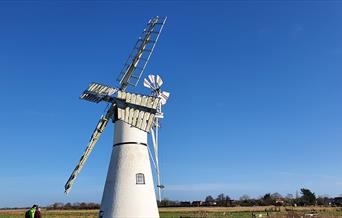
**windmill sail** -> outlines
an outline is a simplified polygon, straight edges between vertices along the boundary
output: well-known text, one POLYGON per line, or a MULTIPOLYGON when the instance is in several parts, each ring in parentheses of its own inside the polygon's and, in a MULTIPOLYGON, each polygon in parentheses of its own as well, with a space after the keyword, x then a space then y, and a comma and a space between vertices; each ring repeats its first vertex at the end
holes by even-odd
POLYGON ((155 97, 149 96, 137 95, 133 93, 118 91, 118 99, 117 103, 116 110, 117 108, 116 116, 118 120, 121 120, 133 126, 146 132, 150 132, 154 120, 157 107, 159 105, 160 99, 155 97))
POLYGON ((129 84, 135 87, 139 81, 142 74, 143 73, 152 53, 157 42, 160 34, 166 21, 166 17, 164 18, 155 17, 148 22, 147 26, 144 30, 131 52, 117 80, 118 80, 121 85, 121 90, 125 90, 129 84))
POLYGON ((105 128, 110 118, 112 111, 112 106, 108 111, 106 115, 107 116, 102 115, 90 139, 87 147, 79 162, 72 173, 65 185, 65 193, 69 192, 77 176, 84 165, 95 145, 105 128))

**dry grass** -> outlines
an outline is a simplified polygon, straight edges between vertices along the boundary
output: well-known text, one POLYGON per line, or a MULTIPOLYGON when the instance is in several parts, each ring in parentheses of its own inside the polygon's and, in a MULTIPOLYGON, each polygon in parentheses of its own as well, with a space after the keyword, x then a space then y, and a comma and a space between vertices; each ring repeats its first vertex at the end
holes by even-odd
MULTIPOLYGON (((68 218, 97 218, 98 216, 98 210, 46 210, 42 209, 42 214, 44 218, 59 218, 63 217, 68 218)), ((20 210, 0 210, 0 218, 23 218, 26 210, 22 209, 18 209, 20 210)))
MULTIPOLYGON (((342 217, 342 208, 326 207, 281 207, 279 211, 274 212, 276 208, 273 206, 260 207, 262 206, 257 206, 253 207, 180 207, 160 208, 160 212, 161 218, 178 218, 182 217, 195 218, 224 218, 222 217, 231 218, 252 218, 252 213, 265 215, 267 211, 274 211, 269 213, 268 217, 279 218, 293 218, 308 217, 304 215, 312 211, 318 214, 317 218, 329 218, 342 217)), ((42 213, 44 218, 98 218, 98 210, 44 210, 43 208, 42 213)), ((25 211, 23 208, 18 210, 0 210, 0 218, 20 218, 24 217, 25 211)))

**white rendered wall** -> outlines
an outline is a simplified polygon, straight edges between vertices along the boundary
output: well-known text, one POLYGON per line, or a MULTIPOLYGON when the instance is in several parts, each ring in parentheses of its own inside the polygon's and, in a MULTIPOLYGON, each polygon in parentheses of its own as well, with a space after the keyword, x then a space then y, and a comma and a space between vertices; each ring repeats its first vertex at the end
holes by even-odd
POLYGON ((112 147, 113 149, 101 204, 100 217, 107 218, 112 218, 116 217, 125 218, 150 218, 159 217, 159 214, 157 205, 149 156, 147 146, 138 143, 147 144, 147 133, 131 126, 121 120, 115 122, 114 145, 120 143, 127 143, 112 147), (143 173, 145 178, 145 184, 136 184, 136 173, 143 173))

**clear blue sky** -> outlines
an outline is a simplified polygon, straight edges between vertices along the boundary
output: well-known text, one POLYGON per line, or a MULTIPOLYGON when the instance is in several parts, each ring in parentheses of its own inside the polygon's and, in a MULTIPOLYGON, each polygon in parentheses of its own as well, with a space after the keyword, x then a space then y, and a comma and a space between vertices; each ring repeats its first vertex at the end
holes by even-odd
MULTIPOLYGON (((274 2, 270 1, 250 2, 167 2, 97 2, 65 1, 51 2, 35 1, 28 3, 23 1, 13 2, 0 2, 0 84, 1 102, 0 125, 1 138, 0 179, 0 207, 28 206, 34 203, 45 205, 55 202, 100 202, 112 146, 113 126, 109 126, 100 140, 68 196, 63 194, 63 187, 84 149, 99 117, 105 108, 104 104, 93 104, 77 99, 91 81, 117 86, 115 81, 133 45, 150 17, 168 15, 168 20, 145 74, 159 73, 165 81, 164 89, 171 92, 171 97, 164 109, 166 115, 160 137, 160 161, 163 183, 166 187, 163 196, 170 199, 189 200, 202 199, 209 194, 215 196, 222 192, 234 198, 247 194, 254 198, 267 192, 292 193, 302 187, 311 188, 317 195, 326 194, 336 196, 342 193, 342 133, 342 12, 342 3, 337 1, 323 2, 274 2)), ((147 93, 140 82, 138 91, 147 93)))

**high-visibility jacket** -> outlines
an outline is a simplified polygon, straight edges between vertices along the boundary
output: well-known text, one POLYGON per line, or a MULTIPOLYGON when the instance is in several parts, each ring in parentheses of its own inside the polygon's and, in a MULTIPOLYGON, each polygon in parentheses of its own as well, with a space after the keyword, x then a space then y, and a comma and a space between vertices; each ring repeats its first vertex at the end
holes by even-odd
POLYGON ((34 218, 35 212, 36 212, 36 208, 31 208, 29 211, 30 218, 34 218))

